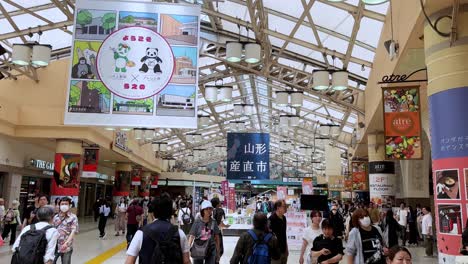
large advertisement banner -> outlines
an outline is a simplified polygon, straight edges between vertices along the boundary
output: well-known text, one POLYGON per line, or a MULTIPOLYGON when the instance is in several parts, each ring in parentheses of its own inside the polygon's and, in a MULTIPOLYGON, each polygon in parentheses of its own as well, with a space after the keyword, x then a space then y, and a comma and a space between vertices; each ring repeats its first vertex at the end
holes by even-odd
POLYGON ((227 158, 227 179, 246 180, 264 180, 269 179, 269 134, 265 133, 228 133, 227 158))
POLYGON ((303 178, 302 185, 302 193, 305 194, 313 194, 313 183, 312 178, 303 178))
POLYGON ((54 179, 52 182, 52 189, 51 193, 54 195, 73 196, 77 196, 79 193, 79 175, 80 169, 81 155, 75 154, 55 153, 54 172, 54 179))
POLYGON ((198 55, 200 6, 146 2, 131 2, 96 0, 76 0, 76 7, 70 73, 64 123, 68 125, 85 125, 133 127, 197 128, 197 119, 198 55))
POLYGON ((368 190, 367 181, 367 162, 355 161, 356 162, 352 162, 352 187, 353 191, 364 191, 368 190))
POLYGON ((369 177, 370 201, 376 204, 391 208, 396 205, 395 202, 396 185, 395 166, 394 162, 390 161, 380 161, 376 162, 369 162, 369 177))
POLYGON ((421 127, 420 108, 420 98, 419 87, 400 87, 402 88, 393 87, 393 88, 383 88, 383 97, 385 137, 386 155, 386 159, 393 160, 401 160, 422 159, 421 127))
POLYGON ((435 209, 434 211, 439 261, 439 263, 455 263, 455 256, 459 254, 460 245, 462 244, 462 232, 467 228, 466 223, 468 215, 468 124, 466 116, 468 112, 468 104, 465 102, 468 97, 468 87, 462 87, 448 90, 434 94, 429 97, 429 105, 431 140, 433 178, 434 198, 435 209))
POLYGON ((304 234, 307 228, 307 216, 306 212, 292 212, 292 210, 286 213, 287 223, 287 241, 289 250, 296 251, 300 250, 303 243, 304 234))

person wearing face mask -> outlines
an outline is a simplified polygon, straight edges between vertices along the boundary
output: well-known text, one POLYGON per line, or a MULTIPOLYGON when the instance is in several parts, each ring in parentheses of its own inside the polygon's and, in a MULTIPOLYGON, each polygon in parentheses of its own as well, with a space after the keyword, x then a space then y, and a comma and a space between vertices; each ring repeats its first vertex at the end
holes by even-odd
POLYGON ((71 202, 71 198, 67 197, 62 197, 59 204, 60 212, 54 216, 53 223, 54 227, 57 229, 59 234, 57 242, 57 247, 55 255, 55 259, 54 263, 57 263, 58 258, 61 257, 62 264, 71 264, 71 257, 73 250, 73 243, 75 235, 78 231, 78 219, 76 215, 70 212, 71 202))
POLYGON ((338 214, 337 206, 335 205, 334 204, 331 208, 331 213, 328 218, 330 222, 333 226, 334 233, 333 235, 338 238, 342 239, 344 230, 344 222, 343 218, 339 212, 338 214))
POLYGON ((382 236, 376 228, 371 225, 371 220, 367 211, 363 209, 358 209, 353 213, 352 220, 352 224, 353 228, 350 232, 346 248, 344 252, 348 263, 361 264, 384 264, 386 260, 384 256, 387 252, 382 236))

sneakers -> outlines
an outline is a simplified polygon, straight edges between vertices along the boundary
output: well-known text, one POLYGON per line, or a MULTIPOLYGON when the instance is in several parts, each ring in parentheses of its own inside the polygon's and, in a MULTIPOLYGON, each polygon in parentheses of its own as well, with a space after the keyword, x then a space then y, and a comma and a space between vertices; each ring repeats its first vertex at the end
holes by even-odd
POLYGON ((120 234, 118 231, 115 235, 115 236, 119 236, 120 234))
POLYGON ((106 235, 105 231, 102 237, 102 239, 105 239, 107 234, 106 235))

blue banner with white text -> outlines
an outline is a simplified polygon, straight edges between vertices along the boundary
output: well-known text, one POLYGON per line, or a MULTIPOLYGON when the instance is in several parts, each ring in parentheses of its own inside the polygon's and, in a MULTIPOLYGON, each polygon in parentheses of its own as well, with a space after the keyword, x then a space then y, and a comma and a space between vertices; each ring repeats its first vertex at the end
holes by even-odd
POLYGON ((227 180, 269 180, 269 133, 228 133, 227 152, 227 180))

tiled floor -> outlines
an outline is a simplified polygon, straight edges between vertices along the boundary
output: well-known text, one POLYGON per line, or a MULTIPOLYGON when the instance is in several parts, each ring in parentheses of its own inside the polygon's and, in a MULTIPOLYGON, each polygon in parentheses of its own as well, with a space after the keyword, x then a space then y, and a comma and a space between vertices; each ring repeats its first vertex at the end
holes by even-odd
MULTIPOLYGON (((125 240, 123 236, 118 237, 114 236, 114 226, 111 221, 106 228, 108 235, 105 240, 98 239, 97 224, 91 221, 84 221, 81 225, 81 232, 77 237, 72 258, 72 262, 75 264, 85 263, 91 259, 120 244, 125 240)), ((413 255, 413 264, 437 264, 437 258, 424 258, 424 249, 419 247, 417 248, 410 248, 413 255)), ((225 253, 221 261, 221 264, 226 264, 228 263, 238 239, 237 237, 225 237, 224 239, 225 253)), ((124 263, 125 259, 125 251, 122 250, 103 263, 109 264, 124 263)), ((9 246, 0 247, 0 263, 10 263, 11 255, 9 252, 9 246)), ((288 263, 296 264, 299 263, 299 251, 292 251, 290 255, 288 263)))

